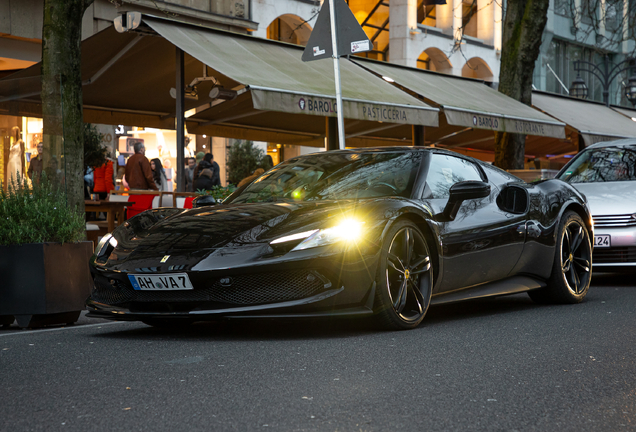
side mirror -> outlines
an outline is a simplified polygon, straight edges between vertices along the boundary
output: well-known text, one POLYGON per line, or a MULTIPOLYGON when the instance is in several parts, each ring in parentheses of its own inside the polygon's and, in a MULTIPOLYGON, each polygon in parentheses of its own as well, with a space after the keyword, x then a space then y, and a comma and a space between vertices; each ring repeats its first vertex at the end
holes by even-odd
POLYGON ((471 199, 476 199, 488 197, 490 193, 490 185, 481 181, 461 181, 451 186, 449 200, 445 207, 440 219, 446 221, 454 220, 463 201, 471 199))
POLYGON ((203 195, 194 199, 192 203, 193 207, 193 208, 197 208, 207 206, 216 205, 217 203, 216 199, 213 196, 209 195, 203 195))

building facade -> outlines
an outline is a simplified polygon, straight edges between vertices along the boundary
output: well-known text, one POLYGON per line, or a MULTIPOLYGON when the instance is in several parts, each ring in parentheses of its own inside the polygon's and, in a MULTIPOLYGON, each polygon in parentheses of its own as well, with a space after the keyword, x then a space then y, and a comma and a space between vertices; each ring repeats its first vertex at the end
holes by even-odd
MULTIPOLYGON (((569 95, 569 88, 579 74, 588 87, 588 99, 603 102, 603 87, 600 79, 589 72, 575 72, 574 61, 589 62, 598 65, 602 70, 607 59, 609 68, 632 57, 636 48, 635 28, 636 24, 636 0, 551 0, 546 28, 544 32, 540 56, 537 60, 534 72, 534 85, 539 90, 565 95, 569 95)), ((609 87, 609 103, 632 108, 624 94, 624 85, 630 75, 627 70, 612 81, 609 87)), ((636 73, 635 66, 632 73, 636 73)))
MULTIPOLYGON (((482 79, 496 89, 499 74, 502 32, 502 3, 490 0, 450 0, 444 5, 424 5, 422 0, 345 0, 373 44, 373 50, 361 55, 377 60, 454 75, 482 79)), ((306 45, 317 18, 322 0, 95 0, 85 13, 81 35, 85 39, 110 26, 117 15, 126 11, 134 11, 300 45, 306 45)), ((628 17, 636 11, 636 0, 551 0, 547 25, 541 52, 535 69, 534 84, 536 89, 565 94, 575 76, 573 60, 603 61, 605 53, 610 61, 619 62, 634 50, 633 29, 623 17, 628 17), (590 5, 599 5, 597 11, 590 5)), ((34 64, 41 59, 42 20, 43 0, 6 0, 0 3, 0 78, 34 64)), ((12 116, 8 113, 0 113, 1 157, 2 179, 6 181, 8 173, 8 161, 17 154, 17 144, 22 145, 20 160, 13 170, 26 169, 42 133, 41 119, 12 116)), ((145 128, 104 126, 102 130, 115 153, 122 136, 146 140, 150 157, 166 155, 167 163, 174 166, 176 161, 175 132, 145 128)), ((221 178, 226 179, 224 162, 231 139, 191 135, 188 156, 199 151, 212 151, 222 168, 221 178)), ((268 143, 257 143, 275 162, 317 149, 268 143)), ((610 90, 610 102, 627 104, 622 94, 621 79, 616 79, 610 90)), ((598 100, 603 96, 597 79, 587 73, 591 99, 598 100)))

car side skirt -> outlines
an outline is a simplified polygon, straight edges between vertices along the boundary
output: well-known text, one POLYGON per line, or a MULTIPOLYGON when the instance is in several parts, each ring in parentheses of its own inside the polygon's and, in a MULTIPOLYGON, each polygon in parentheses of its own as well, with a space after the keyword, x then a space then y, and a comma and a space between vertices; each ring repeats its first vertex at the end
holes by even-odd
POLYGON ((548 285, 544 282, 528 276, 515 276, 498 281, 491 282, 468 288, 434 295, 431 300, 432 305, 442 304, 460 301, 496 296, 515 294, 545 287, 548 285))

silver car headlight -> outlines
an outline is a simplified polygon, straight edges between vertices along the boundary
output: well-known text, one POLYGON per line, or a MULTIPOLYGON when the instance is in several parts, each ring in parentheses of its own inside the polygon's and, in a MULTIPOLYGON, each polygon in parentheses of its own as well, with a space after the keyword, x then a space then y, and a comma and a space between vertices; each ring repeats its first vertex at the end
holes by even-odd
POLYGON ((109 234, 104 235, 98 244, 95 250, 95 255, 99 257, 100 256, 101 256, 107 246, 112 246, 112 248, 116 248, 118 243, 116 239, 113 237, 111 233, 107 233, 109 234))
POLYGON ((337 242, 354 243, 360 240, 363 236, 363 228, 364 222, 351 218, 341 220, 337 225, 329 228, 309 231, 279 238, 271 242, 272 245, 303 239, 299 244, 292 249, 292 251, 302 250, 332 244, 337 242))

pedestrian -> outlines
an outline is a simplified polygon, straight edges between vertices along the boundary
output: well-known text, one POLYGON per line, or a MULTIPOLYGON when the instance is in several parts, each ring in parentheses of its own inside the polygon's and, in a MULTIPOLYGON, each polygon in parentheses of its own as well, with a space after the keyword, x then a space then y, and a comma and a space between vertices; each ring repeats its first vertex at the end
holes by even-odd
POLYGON ((196 180, 196 179, 198 175, 198 165, 202 162, 205 155, 205 153, 203 152, 198 152, 196 155, 195 164, 195 168, 193 174, 193 181, 196 180))
POLYGON ((36 145, 37 151, 37 155, 34 157, 32 157, 27 172, 28 177, 32 180, 40 177, 43 170, 43 155, 44 147, 43 142, 38 142, 37 147, 36 145))
POLYGON ((211 153, 207 153, 202 160, 195 169, 193 176, 195 180, 199 178, 199 173, 206 169, 211 169, 212 173, 211 181, 214 186, 221 186, 220 177, 220 168, 218 164, 213 160, 213 156, 211 153))
POLYGON ((196 167, 196 162, 195 158, 189 157, 191 158, 187 158, 187 167, 185 170, 185 180, 186 188, 185 188, 187 192, 194 192, 194 171, 196 167))
POLYGON ((98 167, 93 167, 93 193, 98 194, 100 200, 106 200, 109 196, 111 191, 114 190, 113 173, 114 175, 113 160, 107 159, 105 163, 98 167))
POLYGON ((244 185, 250 184, 253 181, 265 172, 263 168, 257 168, 253 173, 253 174, 243 179, 238 183, 237 187, 241 187, 244 185))
POLYGON ((215 184, 213 180, 214 174, 212 166, 208 167, 204 167, 197 178, 194 182, 194 190, 212 190, 215 184))
POLYGON ((117 172, 115 180, 115 188, 122 191, 124 190, 128 190, 128 186, 125 182, 125 167, 123 166, 118 166, 117 172))
POLYGON ((274 166, 273 160, 271 156, 269 155, 265 155, 264 158, 264 169, 267 170, 268 170, 274 166))
MULTIPOLYGON (((153 174, 154 183, 159 191, 168 192, 173 192, 170 183, 167 178, 166 174, 161 161, 159 158, 153 158, 150 163, 153 174)), ((161 207, 171 207, 171 196, 169 195, 162 196, 162 200, 161 207)))
POLYGON ((162 160, 162 162, 164 170, 168 183, 168 188, 170 192, 174 191, 173 174, 172 163, 170 158, 167 157, 162 160))
POLYGON ((130 189, 137 189, 146 190, 150 189, 154 190, 158 190, 154 180, 150 163, 145 156, 145 147, 143 142, 136 142, 134 145, 135 154, 128 159, 125 168, 125 181, 129 186, 130 189))

